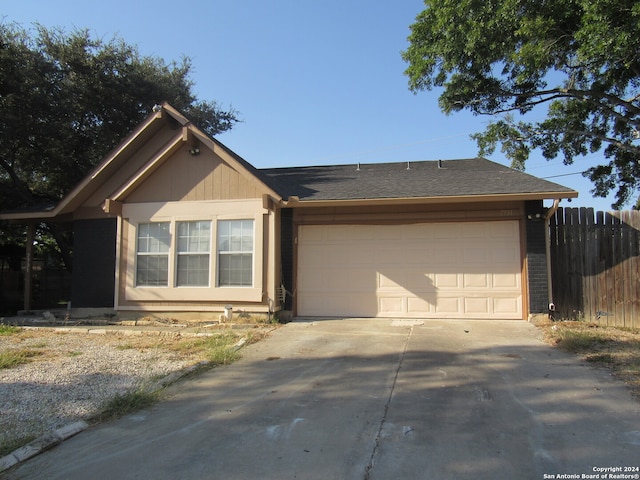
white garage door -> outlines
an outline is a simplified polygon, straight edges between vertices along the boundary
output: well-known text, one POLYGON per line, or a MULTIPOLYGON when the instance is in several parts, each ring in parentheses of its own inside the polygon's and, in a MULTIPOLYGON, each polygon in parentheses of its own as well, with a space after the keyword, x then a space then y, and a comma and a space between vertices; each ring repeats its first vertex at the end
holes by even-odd
POLYGON ((518 221, 496 221, 492 222, 440 223, 401 225, 307 225, 299 227, 298 244, 297 308, 299 316, 409 317, 422 318, 477 318, 522 319, 521 260, 518 221))

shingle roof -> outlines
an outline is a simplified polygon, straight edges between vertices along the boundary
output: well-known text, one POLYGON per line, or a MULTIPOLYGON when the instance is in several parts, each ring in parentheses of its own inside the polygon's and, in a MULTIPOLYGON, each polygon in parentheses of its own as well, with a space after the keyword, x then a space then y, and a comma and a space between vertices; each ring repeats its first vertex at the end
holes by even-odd
POLYGON ((541 199, 546 193, 564 194, 568 197, 576 197, 576 191, 482 158, 456 160, 412 162, 299 167, 266 169, 260 170, 269 180, 273 188, 285 199, 295 195, 302 201, 444 197, 459 196, 475 196, 521 194, 525 193, 540 194, 541 199))

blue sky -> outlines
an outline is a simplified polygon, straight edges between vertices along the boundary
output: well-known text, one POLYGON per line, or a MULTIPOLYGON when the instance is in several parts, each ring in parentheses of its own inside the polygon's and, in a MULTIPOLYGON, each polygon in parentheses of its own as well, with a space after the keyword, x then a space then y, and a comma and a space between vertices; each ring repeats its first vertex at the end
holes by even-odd
MULTIPOLYGON (((410 25, 424 6, 421 0, 271 0, 192 0, 188 2, 135 0, 99 2, 83 0, 4 0, 0 14, 5 22, 15 22, 28 29, 36 22, 48 27, 63 27, 68 33, 75 28, 87 28, 96 36, 108 40, 115 36, 137 46, 142 54, 160 57, 168 62, 186 56, 192 58, 195 89, 198 98, 218 101, 224 108, 236 108, 242 121, 231 130, 220 135, 219 140, 258 168, 328 164, 394 162, 476 157, 478 149, 469 134, 483 130, 492 117, 476 117, 464 112, 446 116, 438 109, 437 92, 410 93, 400 52, 406 48, 410 25)), ((559 159, 549 162, 535 151, 527 165, 527 172, 577 190, 580 196, 569 204, 563 200, 562 206, 587 206, 606 211, 613 201, 613 195, 605 199, 592 199, 590 182, 577 173, 601 161, 600 154, 592 155, 567 167, 559 159)), ((498 151, 489 159, 508 165, 508 160, 498 151)))

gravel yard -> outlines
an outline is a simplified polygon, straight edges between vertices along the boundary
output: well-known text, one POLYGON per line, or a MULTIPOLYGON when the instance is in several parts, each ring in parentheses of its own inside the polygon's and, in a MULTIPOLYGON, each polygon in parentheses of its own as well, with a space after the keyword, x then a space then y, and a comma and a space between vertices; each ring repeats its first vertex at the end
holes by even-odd
POLYGON ((99 413, 106 402, 115 396, 140 387, 149 387, 168 375, 205 360, 203 350, 193 347, 203 338, 172 333, 147 332, 125 335, 121 332, 92 333, 58 332, 47 329, 28 329, 13 334, 0 336, 0 354, 23 353, 27 363, 0 370, 0 455, 52 430, 79 420, 87 420, 99 413))

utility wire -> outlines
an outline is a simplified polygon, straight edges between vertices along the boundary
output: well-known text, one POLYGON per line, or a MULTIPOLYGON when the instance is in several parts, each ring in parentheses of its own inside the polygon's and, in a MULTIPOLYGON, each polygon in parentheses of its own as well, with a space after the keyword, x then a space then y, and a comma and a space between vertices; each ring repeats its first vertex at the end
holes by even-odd
POLYGON ((572 173, 555 175, 554 176, 540 177, 543 179, 548 179, 562 177, 576 175, 581 175, 587 172, 585 171, 581 171, 583 172, 576 172, 572 173))

